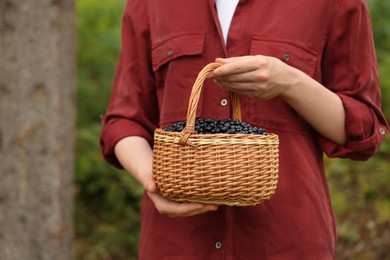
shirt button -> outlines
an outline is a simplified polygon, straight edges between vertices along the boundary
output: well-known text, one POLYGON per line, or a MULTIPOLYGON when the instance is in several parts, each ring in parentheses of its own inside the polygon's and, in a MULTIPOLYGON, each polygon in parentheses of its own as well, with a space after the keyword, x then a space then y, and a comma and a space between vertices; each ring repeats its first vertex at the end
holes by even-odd
POLYGON ((173 50, 171 49, 169 49, 167 53, 167 56, 171 56, 173 54, 173 50))
POLYGON ((380 134, 383 135, 385 134, 385 129, 384 128, 380 128, 379 131, 380 134))
POLYGON ((216 242, 215 247, 216 249, 220 249, 222 246, 221 242, 216 242))
POLYGON ((227 99, 222 99, 220 102, 221 106, 226 106, 228 102, 227 99))
POLYGON ((285 62, 286 60, 286 62, 290 61, 290 56, 287 54, 285 54, 283 58, 285 62))

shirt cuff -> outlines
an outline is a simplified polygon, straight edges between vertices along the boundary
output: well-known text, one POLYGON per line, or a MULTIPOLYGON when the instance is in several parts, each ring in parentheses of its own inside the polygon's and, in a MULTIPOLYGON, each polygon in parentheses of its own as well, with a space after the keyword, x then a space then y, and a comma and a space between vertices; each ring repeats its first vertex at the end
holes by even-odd
POLYGON ((370 107, 363 103, 359 102, 353 98, 343 95, 339 95, 343 102, 346 116, 345 121, 346 129, 348 140, 345 145, 339 145, 319 135, 317 139, 324 152, 331 158, 349 158, 355 160, 367 160, 376 153, 385 138, 388 131, 388 127, 386 122, 381 122, 376 116, 374 112, 370 107))
POLYGON ((145 138, 152 146, 153 142, 153 135, 137 123, 126 119, 121 119, 115 120, 111 119, 109 123, 104 125, 100 137, 100 148, 103 156, 105 160, 114 166, 119 169, 124 169, 121 165, 114 152, 115 145, 122 139, 129 136, 137 136, 145 138))

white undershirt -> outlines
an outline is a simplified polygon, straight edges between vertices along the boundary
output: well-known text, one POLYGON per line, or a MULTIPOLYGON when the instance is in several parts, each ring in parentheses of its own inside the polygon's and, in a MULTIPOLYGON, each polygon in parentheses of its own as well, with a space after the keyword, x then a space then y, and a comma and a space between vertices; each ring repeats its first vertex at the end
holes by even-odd
POLYGON ((222 31, 223 37, 224 37, 225 45, 227 42, 227 38, 229 29, 234 12, 239 1, 240 0, 215 0, 216 6, 218 12, 218 16, 222 31))

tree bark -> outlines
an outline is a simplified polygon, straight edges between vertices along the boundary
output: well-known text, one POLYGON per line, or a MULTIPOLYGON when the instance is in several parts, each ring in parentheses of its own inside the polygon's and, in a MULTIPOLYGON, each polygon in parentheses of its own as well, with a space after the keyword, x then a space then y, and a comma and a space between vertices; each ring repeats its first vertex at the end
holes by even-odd
POLYGON ((8 260, 43 259, 73 259, 73 192, 74 146, 76 65, 75 52, 75 11, 74 0, 0 0, 0 212, 0 259, 8 260))

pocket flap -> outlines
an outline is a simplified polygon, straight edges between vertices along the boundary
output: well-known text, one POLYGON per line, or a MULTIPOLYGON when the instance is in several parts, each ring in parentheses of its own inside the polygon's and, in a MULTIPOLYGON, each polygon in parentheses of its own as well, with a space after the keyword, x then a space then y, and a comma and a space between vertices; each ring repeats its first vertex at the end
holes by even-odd
POLYGON ((317 56, 315 52, 308 48, 297 43, 293 43, 286 40, 280 39, 273 39, 263 38, 259 36, 253 36, 251 44, 250 55, 260 55, 269 56, 277 58, 281 60, 287 64, 300 70, 304 72, 311 77, 314 76, 317 63, 317 56))
POLYGON ((156 71, 164 64, 172 60, 182 56, 194 55, 198 55, 202 54, 203 50, 204 43, 205 37, 205 32, 201 32, 197 33, 193 33, 174 35, 159 42, 152 46, 152 52, 153 70, 156 71))

